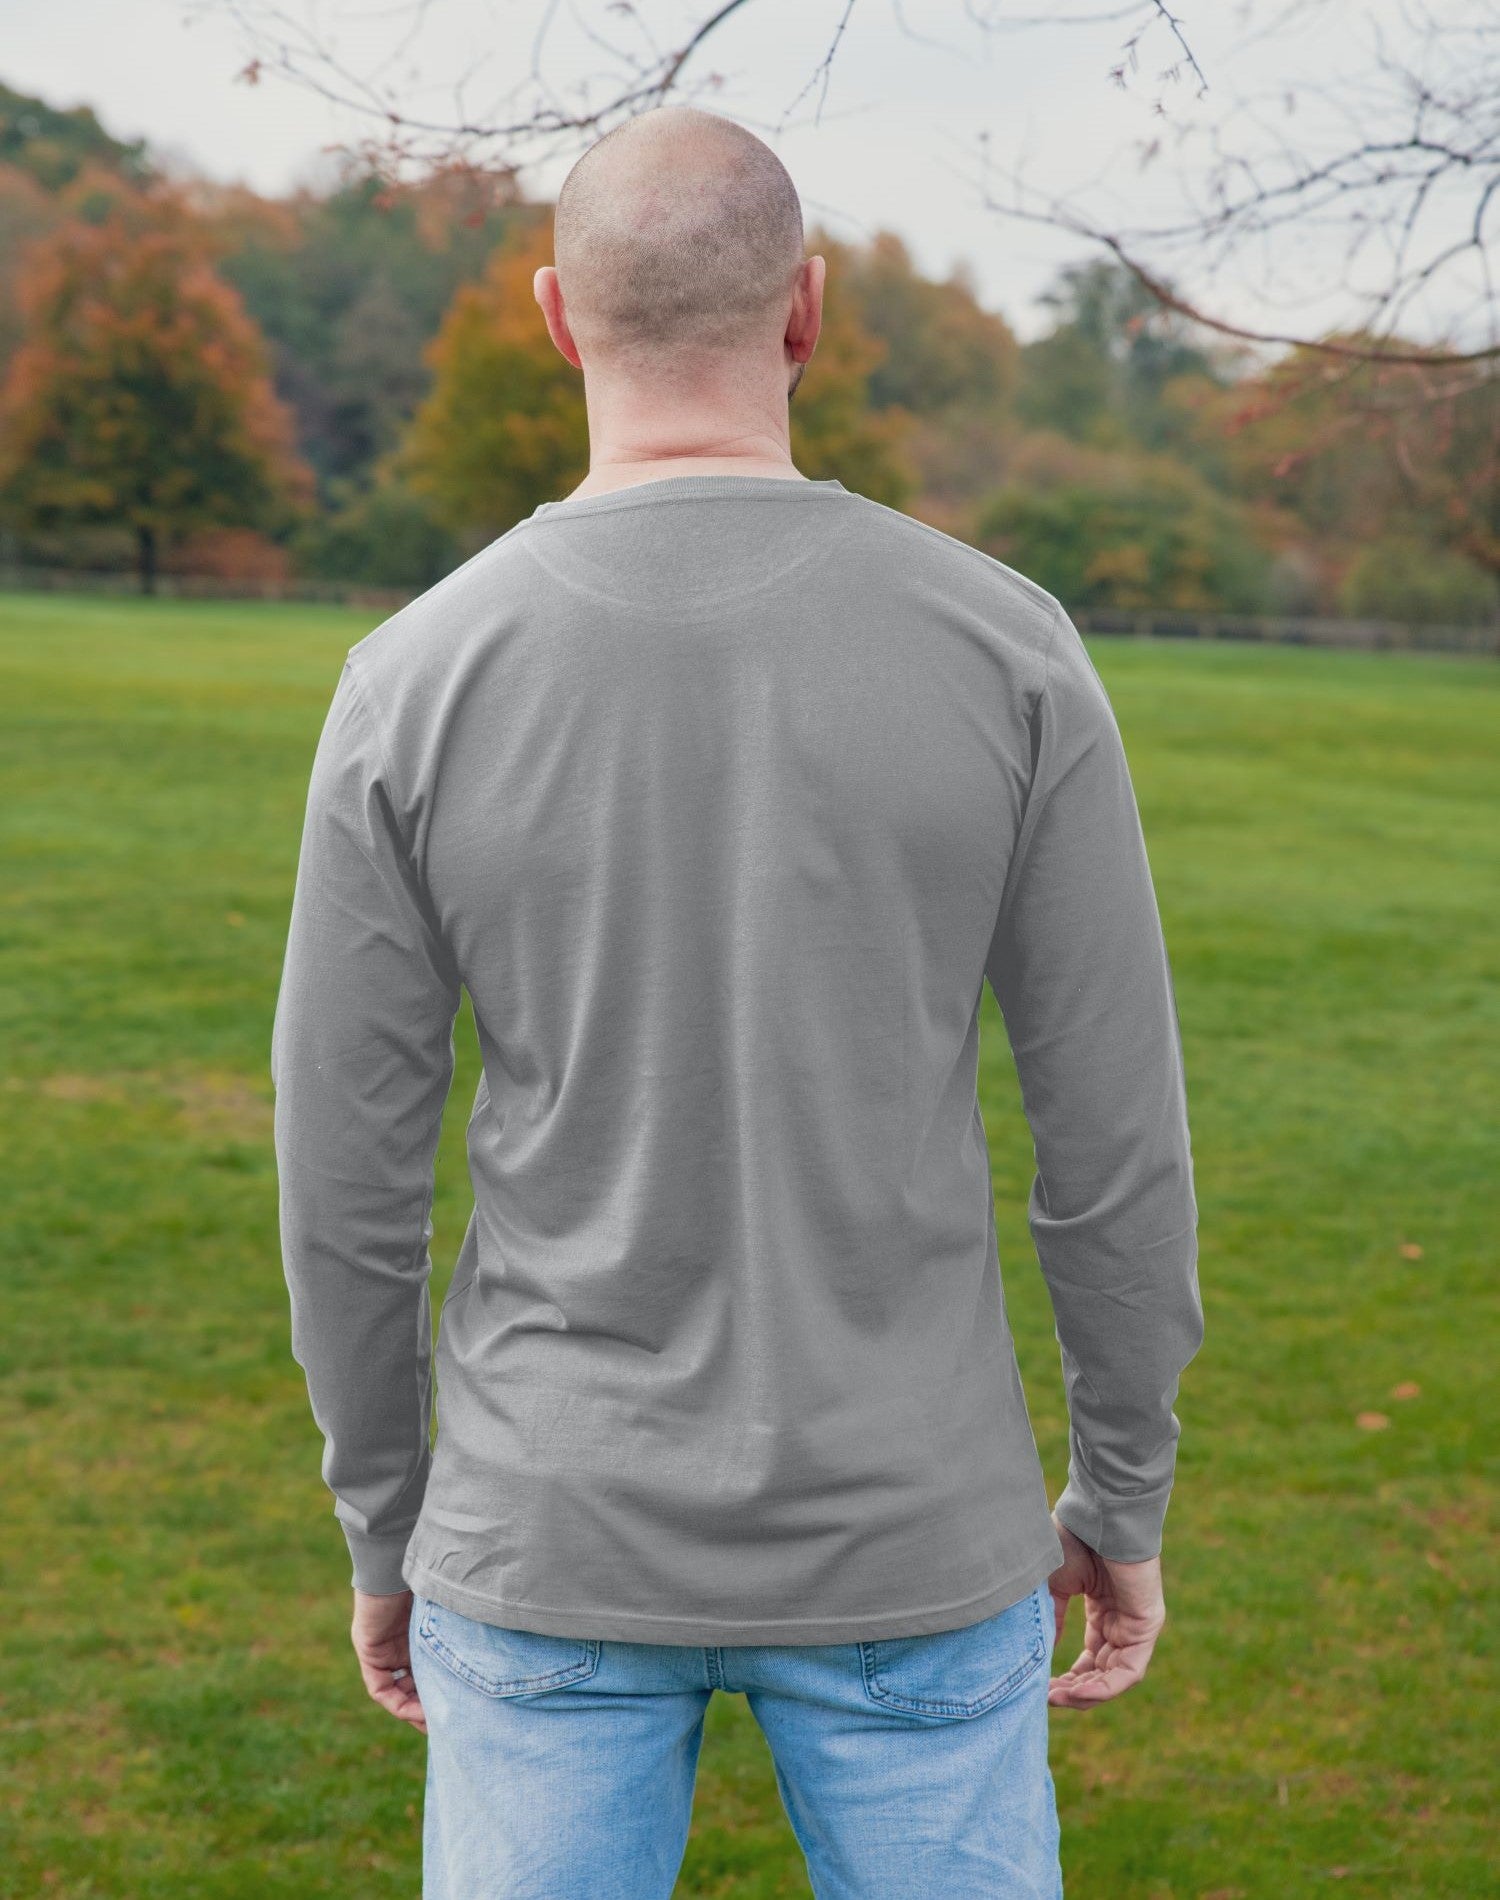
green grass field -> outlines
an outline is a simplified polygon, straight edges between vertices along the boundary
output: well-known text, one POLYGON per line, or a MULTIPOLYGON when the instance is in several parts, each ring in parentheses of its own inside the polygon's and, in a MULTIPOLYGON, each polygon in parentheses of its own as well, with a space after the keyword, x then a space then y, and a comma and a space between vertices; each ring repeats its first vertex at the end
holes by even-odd
MULTIPOLYGON (((1171 1624, 1146 1683, 1109 1709, 1052 1716, 1068 1892, 1080 1900, 1298 1900, 1298 1896, 1482 1896, 1490 1884, 1484 1697, 1492 1692, 1493 1486, 1479 1408, 1493 1359, 1500 912, 1500 667, 1483 659, 1091 641, 1130 750, 1173 960, 1193 1117, 1207 1342, 1182 1382, 1183 1435, 1165 1556, 1171 1624)), ((278 1252, 268 1044, 311 753, 346 648, 381 616, 338 609, 0 595, 4 759, 4 1304, 0 1375, 5 1434, 0 1892, 17 1896, 405 1897, 418 1893, 423 1740, 368 1702, 348 1646, 348 1568, 290 1335, 278 1252)), ((681 1896, 807 1896, 764 1744, 740 1699, 712 1702, 681 1896)), ((983 1082, 1009 1306, 1052 1494, 1065 1474, 1065 1422, 1052 1320, 1023 1219, 1032 1156, 997 1007, 985 993, 983 1082)), ((434 1292, 440 1298, 468 1213, 463 1114, 450 1114, 440 1154, 434 1292)), ((478 1062, 466 1003, 456 1093, 471 1100, 478 1062)))

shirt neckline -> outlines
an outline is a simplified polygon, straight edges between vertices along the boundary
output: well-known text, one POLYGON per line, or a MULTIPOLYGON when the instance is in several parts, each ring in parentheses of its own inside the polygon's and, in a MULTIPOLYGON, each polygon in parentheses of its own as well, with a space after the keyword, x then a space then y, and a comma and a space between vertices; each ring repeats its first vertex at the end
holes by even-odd
POLYGON ((735 496, 750 499, 789 499, 793 497, 843 495, 850 493, 837 478, 820 479, 716 473, 657 478, 582 497, 567 497, 537 505, 529 518, 590 513, 669 500, 735 496))

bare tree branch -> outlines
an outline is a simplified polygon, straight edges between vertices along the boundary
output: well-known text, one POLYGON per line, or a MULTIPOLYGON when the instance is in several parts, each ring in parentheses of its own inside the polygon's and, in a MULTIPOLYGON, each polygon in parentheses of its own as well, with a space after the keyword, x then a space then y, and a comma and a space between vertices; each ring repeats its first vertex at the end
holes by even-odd
MULTIPOLYGON (((1024 182, 1013 175, 1014 199, 1002 203, 981 184, 985 206, 1002 215, 1062 228, 1108 251, 1165 307, 1220 334, 1258 345, 1281 344, 1369 361, 1484 365, 1500 356, 1500 317, 1489 259, 1492 218, 1500 177, 1500 16, 1493 0, 1436 17, 1428 4, 1408 8, 1408 47, 1393 53, 1377 29, 1373 72, 1361 74, 1355 63, 1333 83, 1236 100, 1216 121, 1179 130, 1179 151, 1198 136, 1209 146, 1201 198, 1177 221, 1128 228, 1089 216, 1068 201, 1023 202, 1024 182), (1169 258, 1182 256, 1199 282, 1231 262, 1263 257, 1255 289, 1267 304, 1274 256, 1293 257, 1306 239, 1317 243, 1319 262, 1343 295, 1366 308, 1335 336, 1309 335, 1305 329, 1237 322, 1211 310, 1205 297, 1171 288, 1169 258), (1478 277, 1471 304, 1451 309, 1450 336, 1468 322, 1484 336, 1474 347, 1413 347, 1400 334, 1420 296, 1440 288, 1451 302, 1470 263, 1478 277), (1348 131, 1316 154, 1291 141, 1270 116, 1275 109, 1288 121, 1310 97, 1348 131), (1363 292, 1356 287, 1356 270, 1368 252, 1378 256, 1375 282, 1363 292)), ((1159 138, 1139 153, 1143 170, 1162 152, 1159 138)), ((1183 164, 1177 170, 1186 191, 1196 168, 1183 164)))
MULTIPOLYGON (((1487 364, 1500 354, 1500 316, 1489 257, 1500 178, 1500 0, 1410 0, 1401 21, 1402 45, 1392 49, 1375 23, 1372 61, 1360 70, 1352 25, 1348 67, 1320 86, 1285 84, 1257 97, 1227 97, 1211 116, 1180 121, 1160 91, 1149 107, 1163 129, 1137 148, 1142 171, 1160 163, 1169 137, 1187 207, 1177 219, 1132 227, 1057 199, 1026 200, 1019 178, 1010 203, 989 192, 990 142, 985 134, 981 202, 996 214, 1050 225, 1110 252, 1164 308, 1244 344, 1299 346, 1335 357, 1403 363, 1487 364), (1231 263, 1252 267, 1255 298, 1274 307, 1277 266, 1307 257, 1311 247, 1335 290, 1360 310, 1333 335, 1312 336, 1294 324, 1236 322, 1211 306, 1207 283, 1231 263), (1441 348, 1420 349, 1401 336, 1420 300, 1441 294, 1451 309, 1441 348), (1476 347, 1459 347, 1464 328, 1480 333, 1476 347)), ((182 0, 187 9, 230 16, 247 46, 246 81, 272 75, 316 93, 373 128, 354 148, 363 163, 382 171, 427 167, 495 171, 511 179, 538 160, 583 147, 614 125, 671 97, 692 98, 722 87, 722 73, 690 74, 727 22, 748 17, 753 0, 724 0, 669 46, 654 42, 640 0, 578 0, 570 14, 603 62, 561 96, 546 78, 546 44, 560 7, 549 0, 536 34, 529 73, 520 86, 478 111, 462 105, 471 75, 456 83, 452 116, 426 112, 413 84, 405 97, 389 77, 441 0, 403 0, 340 15, 325 28, 327 0, 182 0), (371 71, 352 68, 338 44, 337 24, 352 19, 405 23, 393 49, 371 71)), ((1102 75, 1128 87, 1152 31, 1170 37, 1174 58, 1152 77, 1164 89, 1193 76, 1192 105, 1210 98, 1209 82, 1168 0, 1132 0, 1095 10, 1013 12, 1000 0, 959 0, 954 16, 983 33, 1129 26, 1118 58, 1102 75)), ((1242 0, 1238 50, 1271 40, 1322 15, 1329 0, 1242 0)), ((815 124, 822 121, 831 72, 857 0, 842 0, 824 51, 773 130, 816 90, 815 124)), ((888 0, 903 35, 914 36, 898 0, 888 0)))

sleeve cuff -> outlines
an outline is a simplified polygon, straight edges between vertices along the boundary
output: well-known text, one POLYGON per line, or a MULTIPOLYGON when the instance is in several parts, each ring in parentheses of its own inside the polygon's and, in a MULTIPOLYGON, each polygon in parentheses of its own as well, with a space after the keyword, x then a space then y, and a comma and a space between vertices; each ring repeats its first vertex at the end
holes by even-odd
POLYGON ((352 1587, 370 1594, 404 1594, 411 1588, 401 1573, 412 1530, 392 1534, 370 1535, 342 1525, 353 1567, 352 1587))
POLYGON ((1087 1546, 1109 1562, 1142 1562, 1161 1555, 1164 1525, 1172 1485, 1128 1497, 1109 1499, 1100 1496, 1081 1476, 1075 1466, 1070 1466, 1069 1478, 1053 1509, 1053 1515, 1087 1546))

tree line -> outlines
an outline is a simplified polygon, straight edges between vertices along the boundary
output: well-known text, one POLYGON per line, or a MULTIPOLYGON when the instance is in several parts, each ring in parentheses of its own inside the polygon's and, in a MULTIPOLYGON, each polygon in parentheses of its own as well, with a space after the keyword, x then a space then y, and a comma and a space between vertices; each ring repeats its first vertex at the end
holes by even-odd
MULTIPOLYGON (((524 199, 506 178, 439 166, 415 183, 351 165, 329 186, 270 199, 244 187, 163 175, 144 145, 113 140, 86 107, 65 113, 0 86, 0 537, 13 562, 135 569, 145 590, 163 569, 282 579, 298 576, 414 588, 428 585, 587 472, 583 379, 552 347, 530 292, 535 267, 551 259, 551 206, 524 199)), ((1062 269, 1045 297, 1045 332, 1023 343, 1003 316, 983 306, 968 270, 926 278, 894 232, 854 246, 813 225, 807 247, 829 259, 824 332, 791 410, 797 466, 903 509, 1019 568, 1074 607, 1339 614, 1468 624, 1495 619, 1500 595, 1500 500, 1490 479, 1500 415, 1496 378, 1466 378, 1446 403, 1411 341, 1394 362, 1294 347, 1274 354, 1214 334, 1154 300, 1120 264, 1098 258, 1062 269)))

